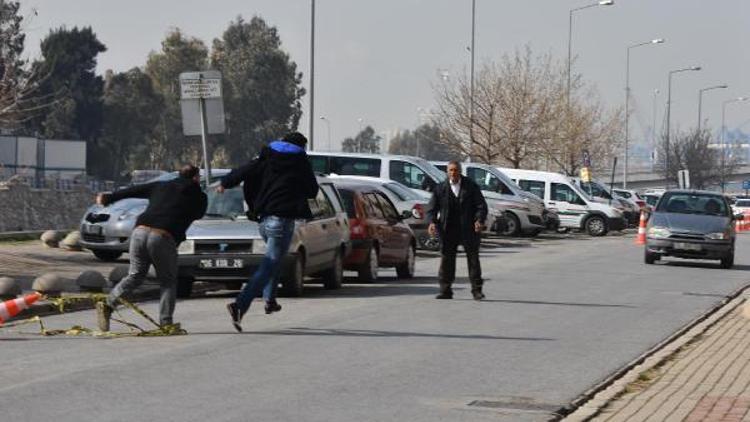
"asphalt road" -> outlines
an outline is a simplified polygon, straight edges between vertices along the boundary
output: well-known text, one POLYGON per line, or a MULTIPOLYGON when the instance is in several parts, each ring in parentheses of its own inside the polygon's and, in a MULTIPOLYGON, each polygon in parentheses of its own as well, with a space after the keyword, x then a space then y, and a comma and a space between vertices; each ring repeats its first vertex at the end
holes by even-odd
MULTIPOLYGON (((281 299, 284 310, 271 316, 262 315, 262 306, 254 307, 244 320, 245 334, 234 333, 223 305, 235 294, 220 292, 178 303, 176 318, 191 333, 187 336, 143 338, 40 337, 30 325, 0 330, 0 355, 4 360, 0 398, 3 420, 198 421, 447 421, 548 420, 552 412, 674 332, 750 281, 750 236, 742 234, 738 240, 735 270, 722 270, 715 264, 685 265, 681 263, 642 264, 642 248, 633 245, 633 236, 596 239, 581 237, 492 242, 481 252, 488 299, 480 303, 471 300, 467 283, 458 284, 454 301, 435 301, 438 259, 421 258, 417 267, 419 277, 409 282, 397 281, 391 271, 379 285, 347 285, 337 292, 311 287, 303 299, 281 299)), ((50 328, 64 328, 76 324, 95 326, 93 311, 44 318, 50 328)), ((143 305, 155 316, 156 302, 143 305)), ((465 261, 459 260, 459 274, 465 274, 465 261)))

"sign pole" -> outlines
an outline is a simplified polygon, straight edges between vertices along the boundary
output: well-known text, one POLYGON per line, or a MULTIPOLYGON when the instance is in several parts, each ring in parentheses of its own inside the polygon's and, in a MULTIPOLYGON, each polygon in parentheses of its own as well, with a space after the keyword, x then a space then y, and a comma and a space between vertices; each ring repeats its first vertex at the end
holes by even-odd
POLYGON ((209 159, 208 158, 207 133, 207 128, 205 104, 205 99, 200 97, 199 102, 199 106, 201 118, 201 132, 202 139, 203 155, 205 174, 205 184, 207 190, 211 182, 210 181, 210 172, 211 172, 209 159))

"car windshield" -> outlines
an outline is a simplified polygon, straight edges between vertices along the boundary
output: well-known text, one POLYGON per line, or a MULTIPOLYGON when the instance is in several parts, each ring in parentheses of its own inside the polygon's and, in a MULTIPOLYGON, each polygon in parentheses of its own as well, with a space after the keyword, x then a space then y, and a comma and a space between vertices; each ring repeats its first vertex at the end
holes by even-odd
POLYGON ((219 193, 213 188, 207 190, 208 204, 206 214, 207 217, 223 218, 236 218, 237 216, 244 215, 245 211, 243 192, 241 187, 234 188, 225 190, 224 193, 219 193))
POLYGON ((607 189, 599 183, 594 181, 590 182, 586 182, 580 181, 580 189, 589 194, 589 196, 600 197, 606 199, 612 199, 611 195, 607 189))
POLYGON ((735 206, 737 207, 750 208, 750 200, 746 200, 746 199, 744 200, 737 200, 735 206))
POLYGON ((717 195, 694 193, 676 193, 664 194, 657 207, 657 211, 661 212, 683 214, 692 214, 722 216, 729 216, 726 204, 722 197, 717 195))
POLYGON ((383 184, 383 187, 391 192, 398 198, 402 201, 420 200, 423 198, 412 190, 400 184, 396 183, 389 183, 391 182, 383 184))
POLYGON ((441 171, 437 168, 431 163, 425 160, 420 158, 416 158, 415 162, 420 168, 422 170, 429 175, 439 183, 443 181, 447 178, 447 174, 441 171))

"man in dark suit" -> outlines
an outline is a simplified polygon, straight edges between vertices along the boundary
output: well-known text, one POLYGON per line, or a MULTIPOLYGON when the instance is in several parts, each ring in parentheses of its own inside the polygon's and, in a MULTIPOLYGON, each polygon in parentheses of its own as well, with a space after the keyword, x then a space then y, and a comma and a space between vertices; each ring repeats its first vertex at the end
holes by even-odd
POLYGON ((458 245, 462 245, 467 256, 469 276, 472 287, 472 295, 475 300, 481 300, 485 297, 482 291, 482 279, 479 258, 479 249, 484 222, 487 216, 488 208, 480 189, 475 182, 461 175, 461 165, 456 161, 451 161, 447 167, 448 178, 434 188, 433 194, 428 208, 430 224, 428 230, 431 235, 439 234, 441 241, 441 261, 439 273, 440 293, 436 299, 452 299, 453 295, 451 286, 455 279, 455 272, 456 254, 458 245))

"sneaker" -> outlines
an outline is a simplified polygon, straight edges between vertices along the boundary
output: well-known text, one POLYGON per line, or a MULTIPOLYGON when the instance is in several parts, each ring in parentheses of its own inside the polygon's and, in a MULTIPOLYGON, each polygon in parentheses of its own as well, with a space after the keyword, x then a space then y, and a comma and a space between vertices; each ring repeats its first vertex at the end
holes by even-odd
POLYGON ((442 292, 436 296, 436 299, 451 299, 453 298, 453 294, 452 291, 444 291, 442 292))
POLYGON ((110 329, 110 321, 113 309, 113 308, 104 302, 96 302, 97 321, 98 327, 100 331, 104 332, 108 332, 110 329))
POLYGON ((473 298, 474 300, 479 301, 483 300, 486 296, 483 294, 481 290, 477 290, 472 292, 473 298))
POLYGON ((238 332, 242 332, 242 328, 240 324, 242 317, 234 302, 227 304, 227 309, 230 315, 231 320, 234 327, 238 332))
POLYGON ((271 302, 266 302, 265 307, 265 312, 266 314, 270 314, 275 312, 279 312, 282 308, 282 306, 275 301, 271 302))

